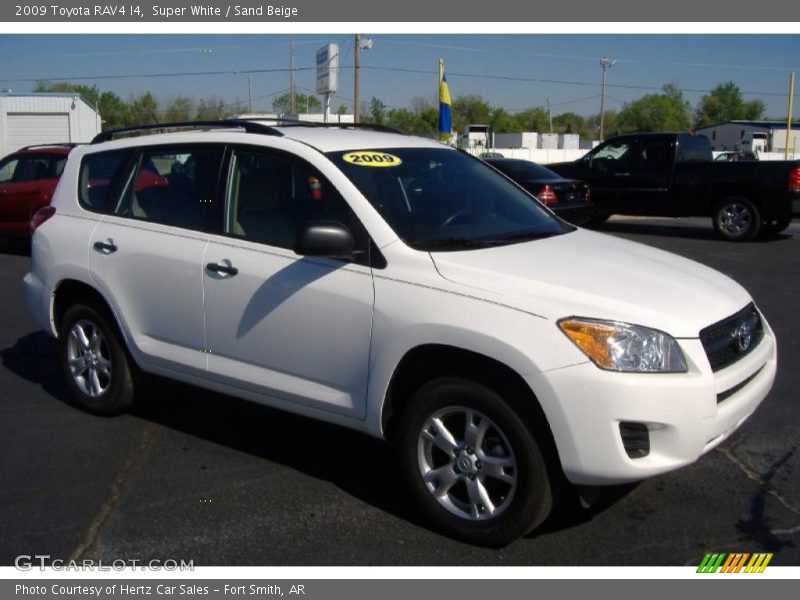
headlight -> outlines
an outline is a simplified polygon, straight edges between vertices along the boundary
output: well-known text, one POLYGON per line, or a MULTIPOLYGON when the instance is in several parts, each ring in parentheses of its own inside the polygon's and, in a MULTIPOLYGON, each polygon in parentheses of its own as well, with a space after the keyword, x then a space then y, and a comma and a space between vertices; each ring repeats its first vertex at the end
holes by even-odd
POLYGON ((623 372, 674 373, 687 371, 686 361, 680 348, 674 338, 663 332, 645 327, 618 322, 579 318, 569 318, 558 322, 558 326, 577 347, 582 350, 599 368, 623 372))

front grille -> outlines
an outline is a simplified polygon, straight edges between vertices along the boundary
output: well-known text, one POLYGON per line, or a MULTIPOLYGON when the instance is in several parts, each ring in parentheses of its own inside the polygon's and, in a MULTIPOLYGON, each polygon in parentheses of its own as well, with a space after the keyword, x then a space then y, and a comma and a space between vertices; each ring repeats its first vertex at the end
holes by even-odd
POLYGON ((763 323, 753 303, 742 310, 727 318, 702 330, 699 335, 707 356, 713 372, 716 372, 734 363, 751 352, 760 342, 763 337, 763 323))

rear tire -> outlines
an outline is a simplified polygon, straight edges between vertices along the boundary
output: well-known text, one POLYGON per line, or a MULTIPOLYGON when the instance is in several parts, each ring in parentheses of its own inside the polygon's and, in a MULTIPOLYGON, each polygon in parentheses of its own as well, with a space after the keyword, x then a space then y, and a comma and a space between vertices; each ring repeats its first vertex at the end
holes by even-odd
POLYGON ((742 241, 754 239, 759 233, 761 229, 761 216, 755 205, 747 199, 731 197, 724 200, 717 205, 713 216, 714 228, 721 237, 730 241, 742 241))
POLYGON ((134 365, 125 349, 116 325, 108 311, 90 304, 75 304, 66 310, 62 319, 57 345, 58 361, 76 403, 80 408, 95 414, 109 416, 125 412, 132 406, 134 399, 134 365))
POLYGON ((533 435, 513 409, 497 393, 482 385, 458 378, 439 378, 418 389, 400 416, 396 448, 402 470, 414 500, 432 526, 450 536, 474 544, 493 547, 503 546, 524 535, 542 523, 550 513, 553 505, 553 490, 550 470, 533 435))

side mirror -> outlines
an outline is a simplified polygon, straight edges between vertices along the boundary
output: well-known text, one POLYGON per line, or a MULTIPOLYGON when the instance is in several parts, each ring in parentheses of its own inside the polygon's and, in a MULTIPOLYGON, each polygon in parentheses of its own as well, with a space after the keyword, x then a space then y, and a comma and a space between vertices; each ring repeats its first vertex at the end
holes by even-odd
POLYGON ((296 236, 294 247, 294 252, 299 255, 306 256, 321 256, 335 258, 352 258, 355 253, 355 242, 351 231, 343 225, 338 223, 310 223, 301 227, 296 236))

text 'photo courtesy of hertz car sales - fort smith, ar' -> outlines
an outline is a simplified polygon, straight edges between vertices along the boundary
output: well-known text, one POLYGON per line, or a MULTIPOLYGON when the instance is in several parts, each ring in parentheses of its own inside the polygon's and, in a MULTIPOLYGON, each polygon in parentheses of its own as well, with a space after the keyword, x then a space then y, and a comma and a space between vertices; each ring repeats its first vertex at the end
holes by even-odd
POLYGON ((483 545, 504 545, 541 525, 569 485, 592 486, 637 481, 688 465, 730 436, 757 407, 773 385, 777 363, 775 335, 745 289, 721 273, 676 255, 569 225, 500 172, 454 148, 376 126, 281 124, 230 121, 199 123, 148 136, 109 131, 71 152, 50 206, 39 209, 32 221, 32 267, 24 279, 29 307, 39 324, 57 340, 57 357, 76 403, 86 411, 109 416, 129 409, 151 373, 362 431, 392 443, 411 501, 432 526, 456 538, 483 545))

